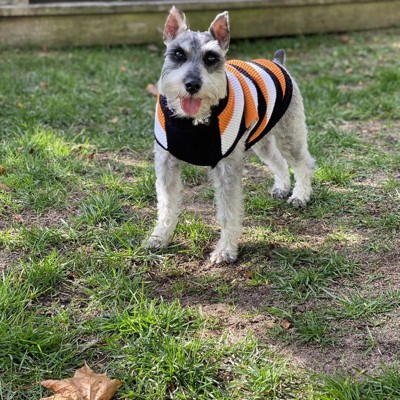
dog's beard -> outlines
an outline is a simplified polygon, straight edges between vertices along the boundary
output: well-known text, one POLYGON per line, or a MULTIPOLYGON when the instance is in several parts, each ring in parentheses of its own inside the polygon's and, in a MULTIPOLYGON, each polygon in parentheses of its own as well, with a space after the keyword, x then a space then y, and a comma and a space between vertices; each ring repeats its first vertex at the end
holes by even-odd
POLYGON ((194 95, 190 95, 186 90, 183 82, 186 72, 182 68, 178 70, 164 67, 159 82, 159 90, 161 94, 167 98, 168 107, 173 111, 174 115, 180 118, 193 118, 200 119, 208 117, 211 113, 211 109, 215 106, 226 96, 227 84, 225 70, 221 69, 210 74, 206 71, 202 71, 202 86, 199 92, 194 95))

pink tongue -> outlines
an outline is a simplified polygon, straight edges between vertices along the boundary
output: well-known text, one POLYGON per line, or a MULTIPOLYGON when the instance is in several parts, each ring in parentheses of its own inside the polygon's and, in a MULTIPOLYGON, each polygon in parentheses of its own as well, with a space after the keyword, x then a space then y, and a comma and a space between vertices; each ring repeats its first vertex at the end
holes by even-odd
POLYGON ((199 111, 201 104, 202 100, 198 98, 189 97, 185 97, 181 99, 181 106, 184 112, 189 115, 194 115, 199 111))

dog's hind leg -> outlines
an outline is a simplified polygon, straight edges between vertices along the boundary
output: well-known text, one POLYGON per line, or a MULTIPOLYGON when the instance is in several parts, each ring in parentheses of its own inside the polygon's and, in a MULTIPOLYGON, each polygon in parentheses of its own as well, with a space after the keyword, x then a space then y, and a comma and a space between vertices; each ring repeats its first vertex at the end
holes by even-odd
POLYGON ((169 244, 172 238, 178 219, 180 208, 182 184, 181 181, 181 162, 173 156, 167 151, 163 149, 155 142, 155 156, 156 186, 157 198, 158 216, 157 223, 150 237, 143 243, 147 247, 158 248, 163 247, 169 244))
POLYGON ((310 199, 312 188, 311 184, 313 175, 316 168, 315 162, 308 151, 307 138, 307 129, 306 125, 302 98, 295 82, 293 80, 293 96, 288 110, 276 126, 271 131, 275 137, 277 146, 283 156, 293 169, 295 178, 295 185, 291 196, 287 201, 297 207, 305 206, 310 199))
POLYGON ((312 191, 312 178, 316 167, 314 159, 312 158, 307 149, 303 149, 299 156, 288 160, 293 169, 295 177, 295 185, 292 194, 288 200, 289 203, 296 207, 302 207, 306 205, 310 199, 312 191))
POLYGON ((217 208, 217 220, 221 227, 221 233, 220 238, 215 249, 211 254, 211 261, 215 263, 225 262, 230 263, 236 260, 238 249, 238 240, 242 232, 243 206, 243 194, 241 182, 243 165, 244 142, 238 144, 233 153, 219 162, 215 168, 211 170, 210 174, 213 180, 215 188, 215 197, 217 208))
POLYGON ((275 137, 268 133, 267 136, 261 140, 252 147, 253 150, 260 159, 268 165, 274 176, 274 184, 270 192, 271 196, 274 198, 287 198, 290 192, 290 176, 287 163, 277 147, 275 137))

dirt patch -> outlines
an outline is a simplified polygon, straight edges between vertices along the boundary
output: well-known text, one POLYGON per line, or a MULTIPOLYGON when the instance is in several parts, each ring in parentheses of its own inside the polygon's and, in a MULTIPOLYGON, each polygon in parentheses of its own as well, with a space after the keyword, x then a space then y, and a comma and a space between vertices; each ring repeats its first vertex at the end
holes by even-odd
MULTIPOLYGON (((0 221, 0 230, 5 230, 9 229, 12 231, 14 226, 18 225, 28 227, 38 226, 42 228, 58 227, 65 221, 70 220, 78 211, 77 207, 70 206, 60 210, 50 210, 43 214, 38 214, 31 210, 25 210, 20 214, 7 215, 7 217, 0 221)), ((16 249, 11 251, 4 245, 0 250, 0 272, 5 270, 27 255, 26 250, 16 249)))
POLYGON ((133 167, 143 165, 144 162, 149 161, 148 158, 144 157, 142 153, 140 153, 130 150, 123 149, 117 153, 114 151, 108 151, 97 153, 93 155, 93 159, 97 162, 102 165, 111 163, 114 166, 119 163, 125 166, 129 167, 133 167))
POLYGON ((0 273, 4 271, 12 265, 17 262, 20 256, 17 252, 12 252, 4 250, 0 250, 0 273))
POLYGON ((394 151, 393 146, 399 145, 400 141, 400 120, 373 120, 371 121, 348 121, 338 128, 342 131, 350 131, 355 133, 356 137, 361 137, 371 143, 383 149, 394 151))

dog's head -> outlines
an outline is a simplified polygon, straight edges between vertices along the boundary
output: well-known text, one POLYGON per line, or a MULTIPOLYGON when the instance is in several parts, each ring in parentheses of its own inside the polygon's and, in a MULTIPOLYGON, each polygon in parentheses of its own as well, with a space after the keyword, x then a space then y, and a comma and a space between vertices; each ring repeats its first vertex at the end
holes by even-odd
POLYGON ((167 98, 169 106, 177 117, 202 119, 209 116, 211 108, 219 103, 220 99, 226 97, 226 76, 224 68, 225 62, 225 56, 229 46, 229 23, 228 12, 220 13, 212 22, 208 31, 202 32, 193 32, 188 28, 185 15, 173 6, 165 24, 163 36, 166 47, 165 60, 159 82, 159 92, 167 98))

